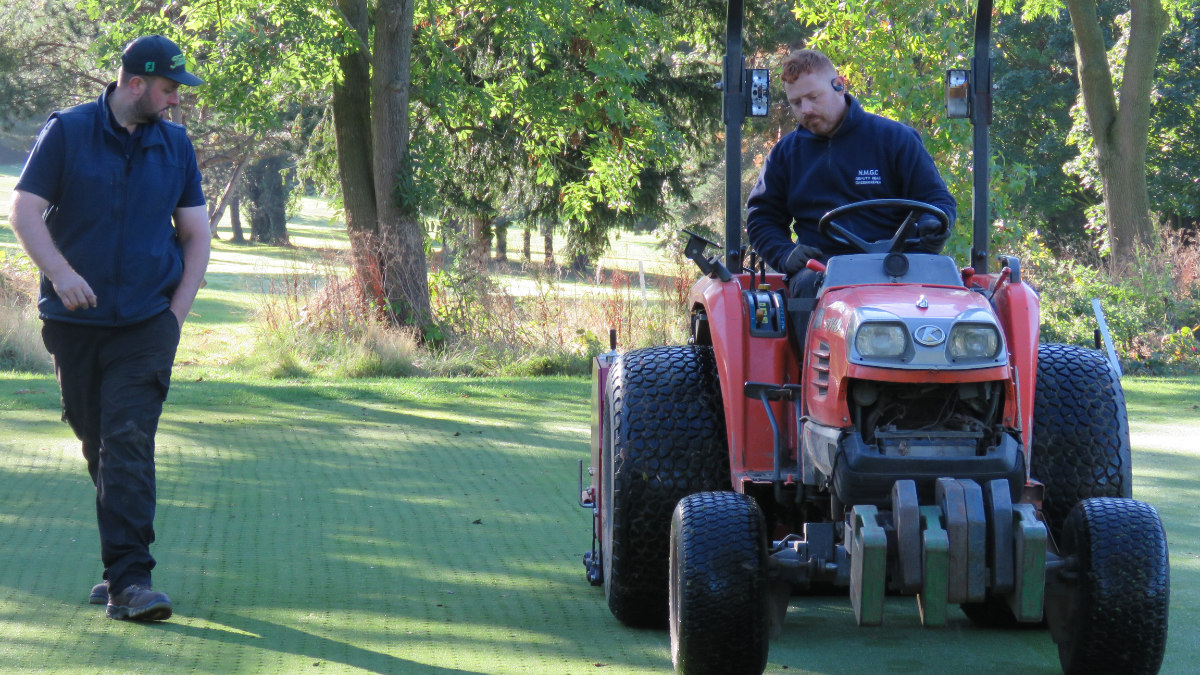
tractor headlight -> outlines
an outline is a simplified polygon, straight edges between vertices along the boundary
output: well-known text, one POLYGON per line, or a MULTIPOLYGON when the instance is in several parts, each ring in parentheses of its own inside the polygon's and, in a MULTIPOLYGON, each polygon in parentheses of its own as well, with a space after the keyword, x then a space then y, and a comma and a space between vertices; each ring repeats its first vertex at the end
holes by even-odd
POLYGON ((867 358, 898 358, 905 354, 907 347, 907 333, 903 324, 895 323, 872 323, 863 323, 858 329, 855 336, 855 347, 860 355, 867 358))
POLYGON ((961 323, 954 326, 947 341, 947 351, 952 360, 990 360, 996 357, 1000 349, 1001 341, 998 329, 992 324, 961 323))

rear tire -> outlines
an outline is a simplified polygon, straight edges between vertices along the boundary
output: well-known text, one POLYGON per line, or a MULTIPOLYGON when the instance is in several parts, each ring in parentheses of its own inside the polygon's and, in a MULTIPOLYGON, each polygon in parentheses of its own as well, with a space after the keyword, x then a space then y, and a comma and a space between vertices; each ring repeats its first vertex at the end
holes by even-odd
POLYGON ((1067 515, 1080 500, 1093 497, 1131 498, 1132 477, 1129 432, 1124 395, 1117 375, 1105 357, 1098 352, 1073 345, 1041 344, 1039 348, 1034 404, 1031 455, 1031 475, 1046 486, 1042 508, 1051 535, 1058 541, 1067 515))
POLYGON ((1070 562, 1074 556, 1075 565, 1066 601, 1062 607, 1048 606, 1047 620, 1058 644, 1061 664, 1066 674, 1120 673, 1124 675, 1155 674, 1161 666, 1167 639, 1169 596, 1169 564, 1166 538, 1158 513, 1150 505, 1131 499, 1096 498, 1084 500, 1071 511, 1064 525, 1061 553, 1070 562))
POLYGON ((670 537, 670 626, 672 658, 676 672, 688 675, 761 675, 767 662, 769 621, 767 608, 766 549, 766 528, 763 514, 752 498, 735 492, 706 492, 691 495, 680 501, 673 514, 670 537))
POLYGON ((601 543, 605 594, 611 612, 624 624, 636 627, 666 627, 668 612, 668 577, 669 533, 672 511, 681 498, 699 491, 727 489, 730 480, 725 423, 715 360, 711 346, 672 346, 634 350, 621 355, 611 369, 606 394, 608 423, 601 455, 603 524, 601 543))

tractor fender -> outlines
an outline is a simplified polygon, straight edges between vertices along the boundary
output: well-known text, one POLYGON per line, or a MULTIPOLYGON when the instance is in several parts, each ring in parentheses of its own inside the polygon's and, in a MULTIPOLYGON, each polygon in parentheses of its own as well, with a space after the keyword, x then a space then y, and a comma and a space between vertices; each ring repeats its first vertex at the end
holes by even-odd
MULTIPOLYGON (((773 463, 773 437, 766 411, 761 402, 746 399, 743 386, 749 381, 789 384, 799 371, 793 350, 785 334, 778 337, 758 337, 750 334, 750 311, 741 292, 751 286, 751 274, 737 274, 727 281, 705 276, 693 286, 689 294, 689 303, 694 313, 704 313, 716 361, 726 420, 732 482, 736 488, 747 472, 771 470, 773 463)), ((786 420, 785 439, 789 448, 797 447, 796 420, 788 402, 771 402, 777 420, 786 420)), ((782 275, 770 274, 754 278, 776 291, 784 290, 782 275)))
POLYGON ((1027 284, 1022 281, 1007 280, 1003 274, 993 275, 977 275, 972 279, 987 288, 993 288, 992 303, 1004 332, 1009 354, 1010 365, 1015 372, 1019 403, 1019 428, 1026 456, 1026 467, 1030 466, 1030 449, 1032 441, 1033 416, 1040 329, 1040 303, 1037 293, 1027 284))

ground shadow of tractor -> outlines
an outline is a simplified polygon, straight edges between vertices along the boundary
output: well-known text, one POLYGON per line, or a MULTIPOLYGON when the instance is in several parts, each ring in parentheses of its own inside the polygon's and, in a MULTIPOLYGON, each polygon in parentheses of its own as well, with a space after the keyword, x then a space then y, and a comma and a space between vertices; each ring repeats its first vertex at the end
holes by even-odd
POLYGON ((875 627, 860 627, 856 624, 848 594, 836 594, 792 597, 780 637, 771 642, 767 673, 808 672, 830 675, 859 675, 863 673, 918 673, 927 674, 972 672, 977 674, 1019 672, 1034 675, 1060 673, 1057 651, 1047 630, 1036 628, 995 630, 976 627, 958 610, 952 608, 946 626, 938 628, 925 628, 921 625, 915 599, 910 597, 890 597, 886 600, 883 625, 875 627))

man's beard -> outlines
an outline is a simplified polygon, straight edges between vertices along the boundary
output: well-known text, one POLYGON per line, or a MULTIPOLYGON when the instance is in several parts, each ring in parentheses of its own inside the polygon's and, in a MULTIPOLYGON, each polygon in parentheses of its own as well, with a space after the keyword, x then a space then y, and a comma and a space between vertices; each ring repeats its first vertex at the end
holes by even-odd
POLYGON ((822 116, 813 115, 802 120, 801 123, 809 132, 822 136, 827 136, 831 134, 833 130, 827 119, 822 116))
POLYGON ((169 106, 159 110, 155 110, 151 101, 150 93, 148 90, 143 92, 142 96, 137 99, 134 110, 136 123, 141 124, 152 124, 162 119, 162 113, 169 109, 169 106))

